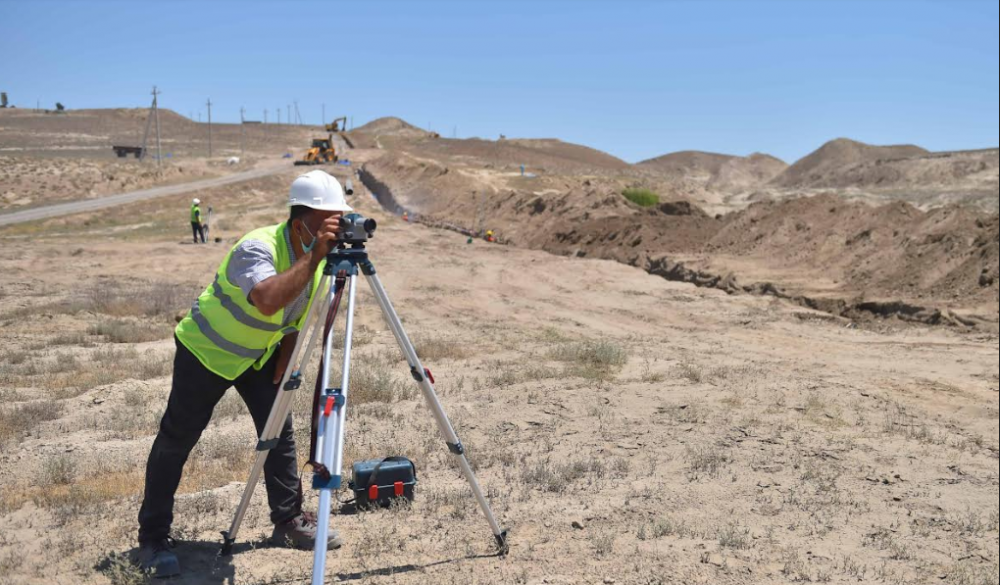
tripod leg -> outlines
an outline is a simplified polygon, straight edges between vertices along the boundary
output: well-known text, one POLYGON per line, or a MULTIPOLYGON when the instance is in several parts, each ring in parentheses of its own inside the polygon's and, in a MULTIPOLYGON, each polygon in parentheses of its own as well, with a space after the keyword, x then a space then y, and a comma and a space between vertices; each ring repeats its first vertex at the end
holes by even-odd
POLYGON ((314 552, 313 585, 324 585, 325 569, 333 491, 342 486, 343 446, 350 373, 357 280, 356 274, 350 276, 348 283, 348 305, 344 346, 341 385, 339 389, 330 389, 330 369, 332 361, 333 340, 335 332, 331 330, 324 349, 325 359, 321 378, 324 391, 319 407, 317 437, 317 459, 330 471, 331 477, 327 482, 314 478, 314 487, 320 491, 314 552))
MULTIPOLYGON (((317 300, 313 303, 292 353, 289 364, 279 386, 280 390, 258 442, 256 458, 229 531, 222 533, 224 540, 222 552, 225 555, 231 554, 233 546, 259 480, 269 451, 275 447, 293 400, 293 391, 298 389, 301 384, 301 367, 308 361, 322 326, 318 321, 321 316, 321 305, 329 310, 330 304, 322 303, 317 300), (310 339, 306 351, 302 351, 304 340, 308 331, 310 339)), ((324 274, 316 293, 326 290, 331 281, 331 277, 324 274)))
POLYGON ((429 372, 423 367, 415 350, 404 329, 400 320, 391 303, 371 263, 364 267, 365 274, 380 307, 411 369, 411 374, 420 385, 426 400, 436 420, 450 452, 455 456, 489 524, 501 554, 508 553, 507 532, 500 527, 476 477, 466 457, 464 449, 437 396, 429 372))

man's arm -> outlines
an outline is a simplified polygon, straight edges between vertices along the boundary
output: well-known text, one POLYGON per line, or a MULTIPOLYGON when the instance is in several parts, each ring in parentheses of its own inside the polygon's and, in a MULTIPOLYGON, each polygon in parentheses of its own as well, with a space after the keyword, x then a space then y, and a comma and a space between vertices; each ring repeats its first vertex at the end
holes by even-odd
POLYGON ((274 385, 280 383, 289 364, 298 336, 298 332, 294 332, 284 337, 281 342, 279 349, 278 359, 273 380, 274 385))
POLYGON ((314 249, 297 260, 289 270, 266 279, 255 286, 249 295, 252 303, 265 316, 273 315, 295 300, 301 292, 311 281, 319 265, 326 256, 339 231, 339 218, 333 217, 324 222, 317 235, 318 240, 314 249))
POLYGON ((272 316, 296 299, 306 285, 310 283, 323 256, 316 255, 315 250, 301 258, 288 270, 260 282, 250 293, 250 300, 259 311, 266 316, 272 316))

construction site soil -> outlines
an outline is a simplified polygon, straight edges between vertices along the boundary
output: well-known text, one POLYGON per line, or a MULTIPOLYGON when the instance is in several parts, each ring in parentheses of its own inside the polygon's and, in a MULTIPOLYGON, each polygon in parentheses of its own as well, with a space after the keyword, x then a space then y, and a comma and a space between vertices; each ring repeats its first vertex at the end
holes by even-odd
MULTIPOLYGON (((511 554, 497 558, 493 539, 417 390, 372 294, 359 290, 344 465, 399 454, 416 461, 421 477, 413 504, 367 513, 337 502, 330 522, 346 543, 328 556, 328 582, 364 585, 785 585, 797 583, 900 585, 998 585, 1000 425, 996 321, 997 216, 971 207, 895 199, 865 190, 818 193, 773 187, 769 172, 746 172, 731 191, 716 188, 735 159, 694 156, 712 162, 670 172, 627 165, 589 149, 552 141, 447 141, 391 118, 349 134, 351 164, 322 167, 356 185, 350 204, 380 224, 368 250, 414 342, 502 524, 511 530, 511 554), (642 209, 621 196, 631 186, 659 192, 662 204, 642 209), (496 229, 504 246, 452 232, 479 234, 496 229)), ((282 159, 282 148, 248 149, 270 173, 106 207, 0 226, 0 585, 152 585, 135 564, 137 522, 147 461, 172 385, 175 321, 212 279, 231 246, 248 231, 286 219, 288 186, 302 169, 282 159), (215 210, 209 244, 192 245, 187 212, 193 195, 215 210)), ((170 585, 290 585, 310 582, 314 555, 271 543, 268 501, 258 487, 233 555, 220 555, 220 531, 229 526, 255 455, 256 430, 237 392, 224 396, 185 467, 172 528, 183 571, 170 585)), ((0 159, 10 201, 65 201, 118 189, 119 173, 172 182, 175 170, 151 171, 152 162, 97 160, 96 150, 63 150, 66 117, 35 117, 52 142, 0 110, 0 140, 19 162, 0 159), (30 174, 46 173, 45 188, 29 193, 30 174)), ((199 155, 206 126, 182 122, 191 129, 172 163, 224 174, 229 169, 199 155)), ((299 462, 307 462, 312 393, 302 390, 292 396, 299 462)), ((300 134, 291 152, 304 153, 316 128, 261 129, 300 134)), ((75 144, 105 148, 106 139, 87 133, 75 144)), ((317 509, 317 491, 305 489, 305 509, 317 509)), ((315 363, 304 369, 311 389, 315 363)))
POLYGON ((981 196, 951 197, 945 206, 915 205, 877 192, 866 198, 850 180, 861 168, 912 167, 910 175, 896 174, 895 189, 913 179, 924 184, 916 203, 926 203, 928 190, 938 194, 975 182, 996 203, 997 151, 933 154, 916 147, 872 147, 845 140, 835 140, 791 167, 765 154, 745 158, 705 153, 677 153, 630 167, 589 149, 552 141, 443 140, 396 121, 375 123, 380 132, 373 138, 365 127, 351 133, 359 143, 374 144, 378 152, 367 157, 362 177, 387 208, 439 226, 477 235, 492 229, 504 243, 573 256, 613 259, 668 278, 739 292, 771 294, 852 319, 893 317, 908 321, 995 329, 998 317, 997 214, 985 212, 981 196), (648 208, 639 207, 622 196, 623 188, 643 186, 659 192, 664 203, 648 208), (744 189, 778 189, 785 190, 755 203, 730 195, 744 189), (843 196, 835 186, 850 185, 855 191, 843 196), (830 185, 818 192, 807 189, 818 185, 830 185), (931 169, 918 168, 921 161, 929 161, 931 169), (521 164, 531 171, 522 175, 521 164))

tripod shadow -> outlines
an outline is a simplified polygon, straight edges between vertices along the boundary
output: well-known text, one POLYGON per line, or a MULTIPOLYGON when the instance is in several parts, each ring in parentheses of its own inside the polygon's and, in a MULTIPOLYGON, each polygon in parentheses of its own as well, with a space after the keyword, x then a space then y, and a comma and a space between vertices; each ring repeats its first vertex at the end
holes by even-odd
MULTIPOLYGON (((182 570, 181 575, 173 578, 152 580, 151 583, 168 585, 236 585, 235 569, 232 563, 232 555, 221 556, 221 542, 203 541, 179 541, 173 550, 179 558, 182 570)), ((112 554, 96 565, 95 570, 109 577, 138 570, 139 549, 137 547, 120 554, 112 554)), ((270 546, 262 543, 237 543, 233 549, 233 555, 270 546)))
POLYGON ((412 572, 416 572, 466 561, 501 558, 501 555, 494 553, 492 554, 485 554, 471 555, 429 563, 421 565, 410 564, 392 567, 388 567, 352 573, 338 573, 337 578, 341 581, 362 581, 372 577, 381 577, 406 574, 412 572))

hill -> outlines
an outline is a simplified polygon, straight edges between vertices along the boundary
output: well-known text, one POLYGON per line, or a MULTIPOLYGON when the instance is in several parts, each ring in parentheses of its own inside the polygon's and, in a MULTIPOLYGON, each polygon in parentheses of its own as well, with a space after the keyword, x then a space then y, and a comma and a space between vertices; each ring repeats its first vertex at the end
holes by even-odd
MULTIPOLYGON (((72 110, 61 113, 24 110, 0 110, 0 155, 19 155, 97 158, 112 159, 111 145, 126 145, 137 146, 141 144, 149 112, 148 108, 110 108, 106 109, 72 110)), ((213 123, 211 127, 212 148, 214 157, 248 155, 279 156, 286 152, 303 152, 313 138, 323 132, 318 127, 274 124, 249 124, 244 127, 239 124, 213 123)), ((158 111, 164 155, 173 158, 205 157, 208 153, 209 124, 196 122, 169 109, 162 108, 158 111)), ((155 147, 151 126, 149 148, 155 147)))
POLYGON ((745 157, 696 151, 683 151, 666 155, 638 163, 637 168, 670 180, 692 183, 707 190, 724 191, 736 191, 755 188, 770 182, 788 167, 786 163, 772 156, 758 153, 745 157))
POLYGON ((790 188, 813 187, 845 187, 845 171, 860 165, 873 164, 881 164, 892 161, 897 161, 930 154, 927 150, 914 145, 888 146, 874 146, 842 138, 828 142, 814 152, 795 163, 773 181, 776 186, 790 188))

